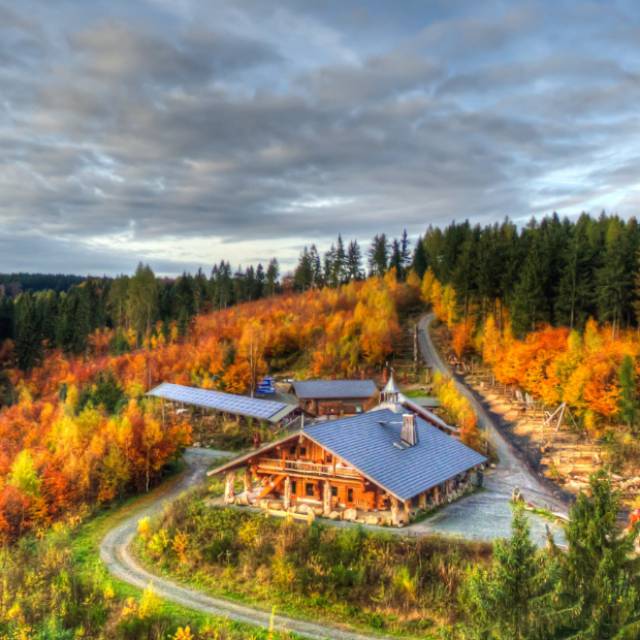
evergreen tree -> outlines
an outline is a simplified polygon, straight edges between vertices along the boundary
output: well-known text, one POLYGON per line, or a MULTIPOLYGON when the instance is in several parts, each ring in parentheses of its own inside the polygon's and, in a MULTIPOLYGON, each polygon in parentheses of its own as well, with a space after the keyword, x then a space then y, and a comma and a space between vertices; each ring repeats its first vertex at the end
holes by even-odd
POLYGON ((276 293, 279 275, 279 266, 278 262, 276 258, 272 258, 269 263, 266 273, 266 284, 265 282, 266 293, 268 296, 272 296, 276 293))
POLYGON ((413 260, 412 267, 420 279, 422 279, 427 269, 428 265, 426 252, 424 246, 423 240, 420 236, 417 241, 413 256, 413 260))
POLYGON ((389 258, 388 249, 388 242, 385 234, 380 234, 375 236, 368 251, 370 274, 376 276, 382 276, 387 272, 389 258))
POLYGON ((629 355, 625 355, 621 364, 619 377, 620 383, 620 392, 619 407, 620 417, 627 425, 630 429, 635 430, 637 424, 639 407, 635 369, 635 365, 633 357, 629 355))
POLYGON ((391 244, 391 254, 389 260, 388 269, 395 269, 396 276, 397 280, 402 278, 402 272, 403 268, 402 263, 402 257, 400 243, 398 240, 394 238, 391 244))
POLYGON ((548 302, 545 295, 546 282, 549 276, 547 249, 544 245, 540 234, 535 232, 535 226, 534 231, 531 235, 530 245, 514 294, 512 309, 514 330, 520 335, 535 328, 538 323, 551 320, 546 312, 548 302))
POLYGON ((23 370, 29 370, 40 362, 43 356, 42 336, 38 325, 33 295, 28 292, 20 294, 16 299, 14 319, 15 323, 13 332, 15 337, 15 354, 17 366, 23 370))
POLYGON ((558 637, 572 637, 588 640, 607 640, 617 638, 634 638, 640 629, 640 600, 639 559, 633 555, 634 541, 637 535, 637 529, 625 533, 620 531, 617 521, 620 506, 620 494, 612 489, 611 481, 606 472, 600 471, 590 478, 590 496, 581 492, 571 510, 569 522, 565 529, 568 551, 564 557, 558 605, 562 614, 556 617, 558 637))
POLYGON ((345 282, 348 280, 347 269, 347 257, 341 235, 339 234, 338 236, 333 267, 334 275, 333 279, 336 286, 345 282))
POLYGON ((304 291, 312 286, 313 278, 312 266, 311 259, 308 248, 305 246, 299 258, 298 264, 294 272, 293 279, 295 289, 299 291, 304 291))
POLYGON ((545 601, 546 588, 542 566, 535 547, 530 538, 529 525, 522 506, 517 503, 514 507, 511 538, 495 542, 492 565, 488 570, 478 567, 472 570, 463 592, 463 604, 469 613, 471 624, 479 637, 500 640, 523 640, 537 637, 538 626, 542 619, 539 604, 545 601))
POLYGON ((610 322, 615 332, 625 320, 628 313, 628 308, 632 290, 632 276, 628 269, 629 257, 631 250, 629 238, 625 231, 623 222, 617 218, 612 218, 608 221, 605 236, 605 248, 602 265, 596 273, 596 294, 599 320, 603 322, 610 322))
POLYGON ((309 251, 309 258, 311 273, 311 282, 313 287, 321 287, 324 283, 323 279, 322 264, 319 252, 315 244, 312 244, 309 251))
POLYGON ((362 267, 362 257, 360 248, 357 240, 353 240, 348 244, 347 259, 347 272, 349 280, 359 280, 363 278, 362 267))
POLYGON ((127 310, 128 324, 135 331, 139 342, 151 332, 152 327, 158 316, 158 284, 152 269, 147 265, 140 263, 137 268, 134 276, 130 279, 127 298, 127 310))

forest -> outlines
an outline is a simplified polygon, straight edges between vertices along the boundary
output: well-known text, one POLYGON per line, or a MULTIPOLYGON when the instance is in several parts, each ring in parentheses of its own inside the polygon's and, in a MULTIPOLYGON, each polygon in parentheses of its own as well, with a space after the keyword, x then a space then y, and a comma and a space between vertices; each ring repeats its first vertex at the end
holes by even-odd
POLYGON ((98 506, 130 491, 145 491, 161 477, 163 468, 190 439, 190 426, 185 422, 174 422, 169 429, 161 429, 156 407, 143 397, 148 389, 164 380, 239 393, 248 392, 262 374, 286 366, 312 376, 354 376, 380 368, 392 350, 398 329, 398 309, 416 301, 420 291, 389 277, 352 283, 339 289, 292 293, 194 316, 187 338, 180 334, 178 322, 154 322, 142 341, 132 326, 128 330, 98 329, 90 335, 85 354, 68 354, 59 349, 50 350, 42 362, 26 373, 14 368, 7 373, 13 401, 0 410, 0 437, 3 441, 0 463, 0 535, 11 541, 29 529, 45 527, 60 515, 83 505, 98 506))

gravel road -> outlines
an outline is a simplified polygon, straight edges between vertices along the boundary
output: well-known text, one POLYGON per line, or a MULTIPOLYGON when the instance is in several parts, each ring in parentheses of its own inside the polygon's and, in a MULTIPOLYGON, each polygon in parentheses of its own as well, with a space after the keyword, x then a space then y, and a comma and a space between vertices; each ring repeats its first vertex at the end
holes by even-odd
MULTIPOLYGON (((161 512, 163 508, 189 489, 204 481, 207 470, 216 459, 233 455, 228 452, 192 448, 186 450, 184 458, 187 468, 178 482, 165 491, 160 491, 157 500, 128 518, 113 529, 102 539, 100 546, 100 557, 113 575, 126 582, 142 589, 152 584, 154 592, 164 599, 204 613, 228 618, 232 620, 268 628, 272 614, 221 598, 210 597, 200 592, 180 585, 151 573, 141 566, 131 553, 130 546, 136 534, 138 521, 145 516, 152 516, 161 512)), ((382 636, 365 635, 324 625, 276 615, 274 619, 274 628, 280 631, 290 631, 301 637, 317 640, 368 640, 373 637, 383 640, 391 640, 382 636)))
MULTIPOLYGON (((485 473, 485 490, 451 504, 434 516, 411 528, 420 530, 461 535, 465 537, 489 540, 498 537, 508 536, 510 532, 511 513, 509 503, 513 489, 518 487, 526 500, 540 507, 562 514, 567 514, 567 504, 539 479, 499 430, 493 418, 469 388, 454 376, 455 383, 460 392, 468 398, 477 414, 480 426, 487 434, 499 458, 496 468, 485 473)), ((430 312, 420 320, 418 338, 420 351, 424 360, 431 368, 447 375, 451 375, 450 369, 443 361, 433 343, 429 333, 429 327, 435 317, 430 312)), ((546 538, 546 521, 538 517, 530 516, 532 535, 540 545, 546 538)), ((558 542, 562 543, 564 539, 561 527, 553 526, 552 530, 558 542)))

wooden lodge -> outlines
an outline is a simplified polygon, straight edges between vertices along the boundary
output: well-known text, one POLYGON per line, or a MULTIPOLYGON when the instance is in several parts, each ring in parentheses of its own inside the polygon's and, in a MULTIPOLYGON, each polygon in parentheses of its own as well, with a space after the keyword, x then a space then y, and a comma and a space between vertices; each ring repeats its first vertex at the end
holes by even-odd
POLYGON ((315 515, 375 524, 405 525, 418 511, 425 511, 457 498, 481 482, 481 470, 486 462, 485 458, 440 429, 412 413, 397 413, 387 407, 356 416, 319 422, 234 460, 212 471, 210 475, 225 474, 225 504, 257 505, 272 512, 315 515), (236 481, 239 473, 242 478, 242 491, 236 494, 236 481))
POLYGON ((333 417, 349 415, 356 415, 367 411, 379 403, 379 391, 373 380, 307 380, 293 382, 293 391, 299 403, 300 408, 310 415, 316 417, 333 417))

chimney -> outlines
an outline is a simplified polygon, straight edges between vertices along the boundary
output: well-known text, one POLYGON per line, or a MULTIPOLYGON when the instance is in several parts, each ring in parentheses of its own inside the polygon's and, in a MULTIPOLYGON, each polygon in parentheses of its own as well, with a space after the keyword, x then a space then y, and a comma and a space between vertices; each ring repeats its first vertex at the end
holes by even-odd
POLYGON ((403 419, 400 438, 403 443, 409 446, 415 446, 418 442, 418 438, 416 422, 416 418, 414 414, 403 414, 403 419))

